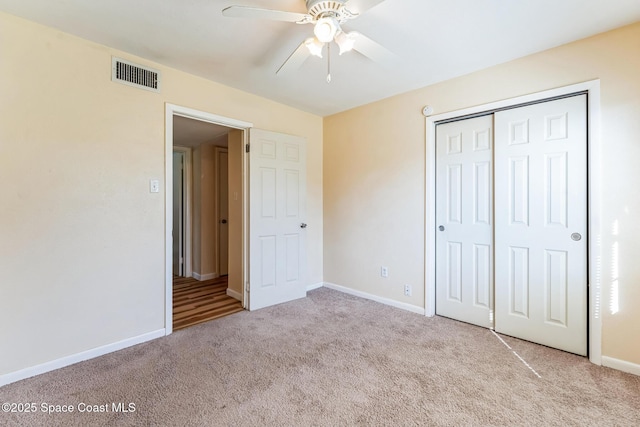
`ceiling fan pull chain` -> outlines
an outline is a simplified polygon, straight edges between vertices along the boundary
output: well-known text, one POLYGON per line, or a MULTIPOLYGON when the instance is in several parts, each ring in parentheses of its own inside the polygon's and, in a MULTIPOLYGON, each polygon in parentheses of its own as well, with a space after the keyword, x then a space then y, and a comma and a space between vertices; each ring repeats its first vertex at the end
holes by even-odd
POLYGON ((331 82, 331 51, 330 53, 331 47, 331 43, 327 43, 327 66, 328 64, 327 71, 327 76, 326 80, 328 84, 329 83, 331 82))

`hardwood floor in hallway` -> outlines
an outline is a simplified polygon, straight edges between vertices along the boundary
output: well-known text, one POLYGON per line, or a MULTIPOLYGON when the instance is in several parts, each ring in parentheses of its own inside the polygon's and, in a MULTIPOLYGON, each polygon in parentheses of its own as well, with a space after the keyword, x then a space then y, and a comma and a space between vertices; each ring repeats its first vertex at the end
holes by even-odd
POLYGON ((199 281, 191 277, 187 278, 174 276, 173 281, 173 330, 177 330, 238 312, 243 310, 241 302, 227 295, 228 280, 227 276, 209 280, 199 281))

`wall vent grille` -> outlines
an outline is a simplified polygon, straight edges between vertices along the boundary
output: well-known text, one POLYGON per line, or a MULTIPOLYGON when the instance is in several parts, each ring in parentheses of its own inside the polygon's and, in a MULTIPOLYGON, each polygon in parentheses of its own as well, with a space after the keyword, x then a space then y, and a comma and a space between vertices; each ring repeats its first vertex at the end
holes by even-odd
POLYGON ((141 66, 119 58, 112 57, 112 81, 139 88, 159 93, 160 91, 160 75, 159 71, 146 67, 141 66))

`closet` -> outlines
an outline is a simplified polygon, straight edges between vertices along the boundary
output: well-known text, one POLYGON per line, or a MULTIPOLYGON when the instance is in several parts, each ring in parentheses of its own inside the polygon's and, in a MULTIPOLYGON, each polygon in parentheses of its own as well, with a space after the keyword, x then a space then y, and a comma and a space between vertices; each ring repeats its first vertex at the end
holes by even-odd
POLYGON ((493 327, 497 332, 582 355, 587 354, 587 94, 578 94, 567 97, 500 110, 436 125, 436 314, 485 327, 493 327))

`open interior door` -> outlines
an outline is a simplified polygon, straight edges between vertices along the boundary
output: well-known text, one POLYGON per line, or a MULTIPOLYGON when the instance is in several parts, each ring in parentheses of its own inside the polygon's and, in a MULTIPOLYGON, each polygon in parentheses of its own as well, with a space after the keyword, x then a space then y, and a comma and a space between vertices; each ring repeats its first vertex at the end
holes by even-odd
POLYGON ((306 182, 306 142, 304 138, 251 128, 250 132, 249 175, 250 194, 249 221, 249 311, 296 299, 306 297, 306 226, 305 222, 306 182))

